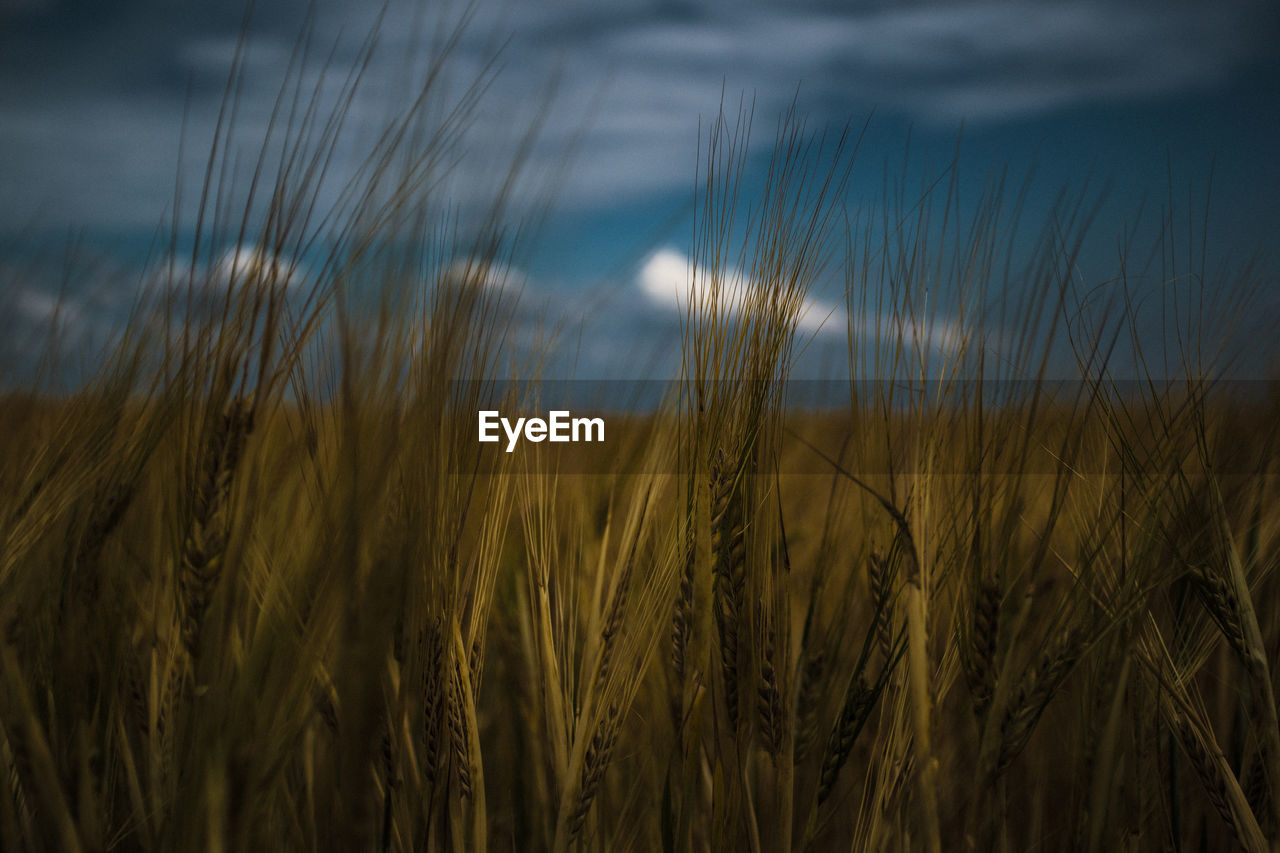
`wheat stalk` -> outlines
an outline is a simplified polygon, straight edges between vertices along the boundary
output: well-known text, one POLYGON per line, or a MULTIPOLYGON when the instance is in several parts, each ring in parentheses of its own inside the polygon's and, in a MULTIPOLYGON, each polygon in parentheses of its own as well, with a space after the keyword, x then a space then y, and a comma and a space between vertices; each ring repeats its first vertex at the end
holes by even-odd
POLYGON ((232 400, 218 419, 200 458, 200 471, 194 492, 192 513, 183 546, 179 582, 182 610, 182 638, 187 651, 193 660, 197 657, 203 619, 221 576, 222 563, 227 543, 232 482, 246 440, 253 426, 253 412, 243 400, 232 400))

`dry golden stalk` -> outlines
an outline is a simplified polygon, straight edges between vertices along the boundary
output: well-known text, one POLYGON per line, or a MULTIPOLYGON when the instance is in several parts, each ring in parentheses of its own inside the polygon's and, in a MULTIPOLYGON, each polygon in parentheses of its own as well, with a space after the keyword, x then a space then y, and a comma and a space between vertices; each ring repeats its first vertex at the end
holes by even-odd
MULTIPOLYGON (((693 611, 693 577, 696 561, 696 543, 693 525, 690 520, 686 525, 684 546, 685 550, 678 596, 675 604, 672 625, 672 661, 677 683, 683 684, 685 672, 686 655, 692 629, 693 611)), ((678 698, 675 705, 679 706, 678 698)))
POLYGON ((1002 773, 1025 746, 1046 707, 1079 658, 1083 646, 1079 630, 1069 630, 1064 633, 1050 650, 1030 670, 1019 685, 1001 723, 1001 741, 996 766, 996 774, 1002 773))
POLYGON ((826 658, 824 653, 820 650, 808 657, 802 668, 801 680, 797 703, 797 720, 794 747, 794 760, 797 764, 802 762, 808 755, 818 728, 818 714, 826 676, 826 658))
POLYGON ((125 716, 129 718, 136 735, 144 742, 150 729, 150 668, 149 653, 145 658, 136 650, 125 659, 123 678, 126 706, 125 716))
POLYGON ((886 660, 890 657, 893 645, 892 606, 892 594, 889 567, 885 558, 873 550, 868 557, 868 575, 875 612, 875 626, 877 641, 882 654, 886 660))
POLYGON ((880 692, 868 683, 860 674, 847 693, 835 726, 829 738, 821 766, 818 799, 819 804, 824 803, 833 791, 841 769, 847 760, 857 736, 869 717, 880 692))
POLYGON ((443 642, 438 625, 424 628, 421 644, 422 652, 422 675, 421 692, 423 704, 423 734, 424 746, 422 758, 422 769, 427 785, 435 784, 441 762, 442 748, 441 730, 444 722, 446 699, 442 676, 445 666, 443 642))
MULTIPOLYGON (((1234 622, 1238 623, 1240 635, 1243 639, 1242 650, 1238 650, 1247 673, 1252 703, 1251 714, 1256 732, 1260 739, 1259 754, 1264 766, 1271 802, 1270 815, 1280 815, 1280 712, 1277 707, 1267 643, 1262 632, 1245 563, 1227 514, 1227 505, 1217 479, 1210 477, 1217 538, 1225 559, 1220 576, 1229 594, 1222 600, 1230 604, 1234 622)), ((1257 560, 1255 554, 1248 559, 1257 560)))
POLYGON ((237 399, 229 403, 204 448, 195 492, 191 518, 184 543, 179 581, 182 609, 182 638, 189 655, 197 656, 202 620, 221 576, 222 561, 226 547, 229 521, 227 515, 233 477, 246 441, 253 426, 253 412, 246 401, 237 399))
POLYGON ((639 542, 638 535, 631 546, 625 566, 615 585, 609 609, 601 630, 600 641, 600 655, 595 684, 596 695, 601 695, 608 679, 618 635, 624 619, 639 542))
POLYGON ((107 539, 118 526, 132 502, 137 490, 135 481, 118 484, 109 490, 101 502, 96 505, 83 534, 76 554, 75 563, 76 568, 85 569, 78 578, 80 593, 85 601, 95 601, 98 587, 98 573, 92 569, 98 558, 107 539))
POLYGON ((909 752, 894 757, 888 771, 888 783, 881 799, 881 813, 887 817, 899 812, 905 801, 909 802, 909 791, 917 776, 916 756, 914 752, 909 752))
POLYGON ((0 642, 0 727, 9 745, 18 779, 24 789, 34 795, 40 806, 35 810, 50 848, 72 852, 82 849, 82 843, 64 791, 50 745, 29 694, 13 648, 6 643, 0 642))
POLYGON ((12 512, 9 523, 16 523, 25 517, 37 500, 66 464, 73 456, 71 444, 61 448, 47 466, 44 472, 37 476, 28 488, 12 512))
POLYGON ((619 734, 621 719, 619 705, 615 702, 610 704, 587 745, 580 788, 569 816, 569 831, 571 836, 575 836, 581 831, 608 766, 619 734))
POLYGON ((180 701, 184 687, 183 672, 180 666, 171 661, 168 665, 164 665, 158 656, 155 660, 157 687, 157 705, 155 727, 157 742, 160 746, 161 771, 167 772, 170 753, 170 742, 175 728, 171 723, 174 717, 175 709, 180 701))
POLYGON ((774 661, 776 653, 776 631, 770 626, 767 630, 761 662, 760 681, 757 688, 757 710, 760 722, 760 729, 769 753, 776 758, 780 755, 783 741, 783 714, 781 696, 774 661))
POLYGON ((484 656, 483 634, 478 634, 474 639, 470 647, 467 660, 470 680, 474 690, 477 689, 483 674, 484 656))
POLYGON ((1216 812, 1231 831, 1238 844, 1246 850, 1265 850, 1256 822, 1249 828, 1242 823, 1233 807, 1233 801, 1240 807, 1248 807, 1233 775, 1229 773, 1225 759, 1215 747, 1212 751, 1196 728, 1185 714, 1175 712, 1174 725, 1179 741, 1182 745, 1216 812))
POLYGON ((714 558, 715 598, 714 610, 719 630, 721 663, 725 690, 726 707, 731 725, 735 727, 739 724, 739 667, 740 647, 739 634, 745 587, 745 535, 741 493, 736 477, 727 467, 725 453, 721 450, 711 472, 711 541, 714 558))
POLYGON ((1178 735, 1197 774, 1204 786, 1209 799, 1222 820, 1231 830, 1236 839, 1240 840, 1237 824, 1228 801, 1226 786, 1224 781, 1198 737, 1191 728, 1185 717, 1180 717, 1178 721, 1178 735))
POLYGON ((998 670, 996 659, 998 645, 1000 589, 993 579, 982 579, 974 602, 967 673, 977 715, 980 720, 984 719, 994 696, 996 677, 998 670))
POLYGON ((899 527, 899 539, 903 544, 907 562, 905 596, 907 639, 907 685, 909 690, 913 740, 912 747, 919 766, 916 778, 916 798, 922 823, 923 847, 934 853, 941 852, 941 835, 938 798, 938 760, 933 752, 932 740, 934 721, 934 684, 931 659, 929 651, 928 600, 925 592, 921 566, 913 537, 904 517, 899 513, 895 519, 899 527))
POLYGON ((1202 568, 1193 572, 1191 576, 1202 601, 1234 652, 1243 660, 1248 661, 1247 641, 1241 620, 1239 603, 1226 580, 1219 575, 1202 568))
POLYGON ((1267 779, 1264 757, 1259 752, 1254 754, 1253 759, 1249 765, 1249 771, 1243 782, 1242 786, 1246 801, 1253 812, 1257 817, 1260 825, 1265 828, 1269 822, 1270 800, 1270 791, 1267 779))
POLYGON ((462 704, 465 700, 464 687, 460 670, 462 664, 455 661, 451 689, 449 693, 447 712, 448 730, 456 778, 461 796, 471 798, 473 791, 471 772, 470 736, 467 727, 467 717, 462 704))

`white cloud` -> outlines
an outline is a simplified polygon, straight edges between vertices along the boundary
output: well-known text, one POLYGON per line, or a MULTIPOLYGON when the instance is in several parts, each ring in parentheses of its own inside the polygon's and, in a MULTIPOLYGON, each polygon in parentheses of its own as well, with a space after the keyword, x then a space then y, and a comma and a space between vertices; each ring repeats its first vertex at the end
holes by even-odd
MULTIPOLYGON (((704 287, 703 295, 712 294, 717 301, 718 307, 730 315, 740 314, 755 294, 755 287, 739 270, 729 269, 715 275, 705 267, 694 265, 689 257, 674 249, 664 248, 652 254, 641 267, 636 278, 636 284, 645 297, 656 306, 683 313, 693 300, 696 304, 702 298, 696 288, 704 287)), ((845 315, 842 308, 806 297, 798 310, 797 327, 800 331, 816 334, 845 334, 845 315)))
POLYGON ((524 271, 512 265, 478 259, 473 260, 459 259, 451 263, 445 272, 443 277, 446 282, 467 287, 479 287, 490 292, 517 295, 528 287, 529 277, 524 271))
MULTIPOLYGON (((811 335, 832 338, 852 334, 856 340, 903 342, 909 348, 938 353, 954 352, 964 343, 965 331, 961 323, 940 314, 925 317, 911 316, 901 312, 894 314, 867 314, 855 316, 851 321, 844 307, 813 298, 805 298, 798 313, 797 331, 811 335)), ((635 281, 637 288, 650 303, 660 308, 682 314, 697 295, 698 283, 710 282, 713 274, 705 268, 693 265, 689 257, 674 249, 664 248, 650 255, 638 272, 635 281)), ((719 306, 731 316, 742 312, 752 294, 753 285, 738 270, 721 271, 715 293, 719 306)))
POLYGON ((87 315, 78 301, 65 296, 54 296, 41 291, 29 288, 22 288, 14 294, 13 308, 28 323, 38 328, 50 327, 55 323, 60 330, 76 333, 84 331, 89 325, 87 315))
POLYGON ((210 274, 206 280, 209 285, 221 288, 227 287, 233 283, 241 287, 247 282, 297 288, 305 284, 305 275, 300 266, 289 258, 278 256, 268 250, 252 245, 227 249, 213 266, 210 274))

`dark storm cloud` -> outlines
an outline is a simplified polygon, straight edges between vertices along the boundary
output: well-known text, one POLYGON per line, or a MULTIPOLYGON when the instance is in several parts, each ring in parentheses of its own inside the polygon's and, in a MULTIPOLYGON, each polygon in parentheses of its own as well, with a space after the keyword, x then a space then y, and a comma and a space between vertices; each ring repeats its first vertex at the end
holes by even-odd
MULTIPOLYGON (((565 145, 588 127, 561 201, 570 206, 621 205, 628 197, 683 188, 690 178, 697 121, 716 111, 722 91, 750 93, 765 116, 784 108, 800 87, 802 108, 819 120, 847 118, 872 107, 934 126, 998 122, 1074 106, 1140 100, 1214 89, 1266 57, 1275 15, 1263 3, 1023 2, 1019 0, 914 4, 599 3, 493 3, 479 3, 454 67, 460 84, 481 67, 491 46, 509 34, 501 75, 476 118, 473 172, 459 171, 458 187, 492 170, 492 162, 544 105, 545 83, 558 69, 560 83, 533 166, 553 169, 565 145)), ((12 231, 34 218, 56 224, 122 228, 152 225, 171 196, 183 100, 189 97, 188 140, 207 139, 242 23, 238 4, 165 0, 133 2, 6 2, 0 9, 0 230, 12 231)), ((264 126, 307 6, 302 0, 263 0, 257 4, 240 128, 246 140, 264 126)), ((405 95, 406 67, 423 54, 430 27, 410 4, 392 3, 356 119, 390 114, 405 95)), ((347 34, 334 65, 350 60, 378 5, 326 2, 314 7, 318 46, 347 34)))

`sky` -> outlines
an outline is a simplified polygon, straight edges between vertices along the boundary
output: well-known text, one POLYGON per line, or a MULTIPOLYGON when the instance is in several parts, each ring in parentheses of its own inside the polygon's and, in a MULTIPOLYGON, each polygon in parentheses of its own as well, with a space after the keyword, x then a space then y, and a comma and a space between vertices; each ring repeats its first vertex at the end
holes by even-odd
MULTIPOLYGON (((1280 316, 1270 243, 1280 231, 1280 11, 1265 0, 1110 0, 963 0, 758 3, 722 0, 586 2, 365 3, 334 0, 258 0, 252 13, 235 142, 251 154, 262 137, 303 24, 310 20, 317 56, 305 73, 306 83, 338 79, 356 63, 361 39, 378 25, 378 43, 348 120, 349 140, 338 152, 334 175, 352 174, 372 129, 404 108, 442 33, 466 18, 441 89, 459 97, 477 76, 491 75, 469 120, 465 154, 443 187, 460 216, 483 207, 528 128, 539 129, 522 171, 520 203, 555 195, 531 245, 511 259, 531 312, 559 317, 577 370, 606 378, 660 362, 678 336, 679 301, 693 264, 691 207, 706 129, 724 103, 732 115, 743 102, 754 110, 745 193, 760 187, 778 117, 793 105, 810 130, 869 124, 847 189, 850 205, 876 211, 887 177, 941 175, 955 154, 962 198, 971 199, 1000 170, 1032 175, 1025 214, 1033 232, 1060 191, 1104 191, 1080 274, 1105 279, 1117 256, 1117 239, 1142 214, 1155 220, 1171 196, 1196 225, 1207 222, 1214 261, 1262 255, 1257 316, 1280 316)), ((225 83, 242 32, 244 8, 221 0, 0 0, 0 270, 32 250, 75 242, 127 269, 141 261, 159 228, 167 228, 180 184, 179 218, 189 229, 225 83)), ((814 352, 840 353, 849 326, 874 325, 874 317, 848 317, 841 282, 817 281, 799 325, 814 352)), ((55 282, 3 276, 19 318, 37 323, 58 305, 55 282)), ((74 292, 63 292, 62 317, 89 324, 129 294, 74 292)), ((949 307, 943 302, 930 344, 946 347, 949 307)), ((740 269, 725 274, 749 288, 740 269)))

